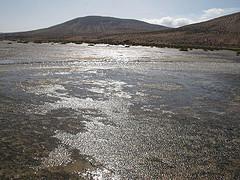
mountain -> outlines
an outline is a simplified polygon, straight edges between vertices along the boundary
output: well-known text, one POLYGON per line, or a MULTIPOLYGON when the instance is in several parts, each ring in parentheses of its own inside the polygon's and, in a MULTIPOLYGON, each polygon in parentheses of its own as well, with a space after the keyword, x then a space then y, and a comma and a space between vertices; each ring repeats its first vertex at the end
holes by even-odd
POLYGON ((168 28, 163 26, 150 24, 140 21, 128 19, 122 19, 109 17, 93 16, 89 16, 72 20, 59 25, 44 29, 34 31, 18 33, 0 34, 0 39, 38 40, 45 41, 66 41, 102 43, 117 44, 143 45, 163 47, 190 46, 201 47, 240 48, 240 12, 237 13, 221 17, 204 22, 189 25, 178 28, 168 28))
POLYGON ((240 12, 238 13, 236 13, 229 15, 221 17, 211 20, 204 22, 186 26, 179 28, 179 30, 194 32, 208 32, 225 33, 240 33, 240 12))
POLYGON ((240 47, 240 12, 237 13, 221 17, 204 22, 193 24, 178 28, 171 29, 155 32, 138 33, 132 34, 126 34, 118 36, 111 36, 103 38, 106 42, 128 42, 134 44, 156 45, 157 46, 165 45, 196 46, 201 46, 224 47, 240 47))
POLYGON ((10 33, 3 35, 6 39, 10 38, 29 39, 63 39, 77 37, 93 37, 101 35, 120 34, 125 33, 148 32, 163 30, 168 28, 163 26, 150 24, 145 22, 136 20, 128 19, 122 19, 110 17, 94 16, 83 17, 74 19, 65 23, 54 26, 44 29, 37 30, 33 31, 16 33, 10 33))

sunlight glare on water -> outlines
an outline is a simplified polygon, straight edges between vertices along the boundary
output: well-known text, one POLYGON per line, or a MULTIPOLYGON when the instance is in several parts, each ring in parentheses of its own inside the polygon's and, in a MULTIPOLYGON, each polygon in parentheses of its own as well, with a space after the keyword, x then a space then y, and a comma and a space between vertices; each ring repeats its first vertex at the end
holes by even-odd
POLYGON ((0 166, 1 172, 7 172, 7 177, 13 178, 16 170, 22 178, 35 177, 40 179, 44 175, 58 179, 59 177, 94 179, 180 179, 194 178, 233 179, 238 176, 239 169, 240 131, 239 123, 240 93, 240 66, 239 59, 232 51, 221 51, 207 52, 200 50, 181 52, 175 49, 142 47, 109 46, 104 44, 89 47, 87 44, 78 45, 74 44, 24 44, 0 42, 0 109, 1 145, 2 161, 0 166), (12 157, 19 160, 20 164, 14 162, 7 157, 12 157))

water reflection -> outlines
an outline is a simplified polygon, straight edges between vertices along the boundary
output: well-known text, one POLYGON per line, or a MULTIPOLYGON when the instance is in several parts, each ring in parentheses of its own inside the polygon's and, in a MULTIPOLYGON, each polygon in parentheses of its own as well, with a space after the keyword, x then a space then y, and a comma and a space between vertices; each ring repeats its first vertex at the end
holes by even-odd
POLYGON ((40 178, 45 177, 58 179, 63 178, 108 179, 183 179, 192 178, 235 179, 239 177, 239 149, 240 129, 238 111, 240 107, 239 97, 240 77, 240 64, 235 54, 228 51, 208 52, 199 51, 182 52, 172 49, 164 49, 141 47, 131 47, 98 45, 93 47, 70 44, 65 45, 55 44, 8 44, 0 42, 0 120, 1 154, 0 177, 7 178, 27 178, 31 177, 40 178))

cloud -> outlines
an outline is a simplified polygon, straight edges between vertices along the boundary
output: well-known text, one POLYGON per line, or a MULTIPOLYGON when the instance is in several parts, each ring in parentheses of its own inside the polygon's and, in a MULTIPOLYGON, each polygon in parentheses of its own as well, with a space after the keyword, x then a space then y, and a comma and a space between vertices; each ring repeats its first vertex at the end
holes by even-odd
POLYGON ((191 24, 209 20, 215 18, 229 14, 240 11, 240 8, 229 8, 225 9, 219 8, 212 8, 210 9, 204 10, 200 16, 195 18, 181 17, 171 17, 169 16, 163 17, 159 19, 141 19, 144 21, 152 24, 156 24, 163 25, 169 27, 179 27, 191 24))
POLYGON ((203 11, 203 14, 200 19, 208 19, 215 18, 220 16, 225 15, 226 11, 227 11, 226 9, 216 8, 211 8, 213 9, 208 9, 203 11))
POLYGON ((144 19, 142 20, 152 24, 158 24, 163 25, 169 27, 177 27, 182 26, 193 23, 194 22, 190 19, 186 18, 177 18, 166 16, 168 17, 164 17, 159 19, 144 19))

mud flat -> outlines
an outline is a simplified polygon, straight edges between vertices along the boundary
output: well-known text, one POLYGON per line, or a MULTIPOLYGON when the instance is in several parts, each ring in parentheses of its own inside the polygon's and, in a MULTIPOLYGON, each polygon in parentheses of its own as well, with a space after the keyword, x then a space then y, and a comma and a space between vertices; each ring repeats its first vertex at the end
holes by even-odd
POLYGON ((102 44, 93 46, 70 44, 25 44, 0 42, 0 179, 9 179, 49 178, 56 179, 181 179, 240 179, 240 124, 239 120, 240 98, 240 59, 232 51, 217 51, 209 52, 198 50, 187 52, 164 48, 109 46, 102 44))

